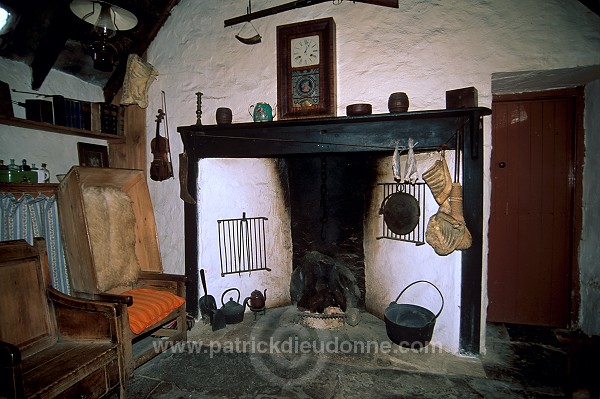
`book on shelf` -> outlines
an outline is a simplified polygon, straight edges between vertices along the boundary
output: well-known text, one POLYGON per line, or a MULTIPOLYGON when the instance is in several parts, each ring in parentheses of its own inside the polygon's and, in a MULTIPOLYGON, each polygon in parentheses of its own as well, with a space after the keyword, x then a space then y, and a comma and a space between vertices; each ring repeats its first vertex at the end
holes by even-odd
MULTIPOLYGON (((51 99, 51 101, 35 100, 27 100, 26 102, 28 113, 27 119, 42 121, 56 125, 89 131, 93 133, 99 133, 124 136, 124 106, 102 102, 94 102, 78 100, 59 95, 41 95, 51 99)), ((8 85, 2 86, 0 81, 0 95, 3 89, 10 96, 8 85)))
POLYGON ((80 101, 81 111, 81 129, 92 131, 92 109, 91 104, 93 103, 86 101, 80 101))
POLYGON ((53 110, 51 101, 36 99, 27 99, 25 101, 26 119, 28 120, 41 122, 52 123, 53 121, 53 110))
POLYGON ((71 127, 78 129, 82 129, 81 110, 81 102, 77 100, 72 99, 68 99, 71 111, 70 126, 71 127))
POLYGON ((120 106, 112 104, 102 103, 100 106, 100 117, 101 133, 112 134, 117 135, 119 132, 119 116, 120 106))
POLYGON ((70 126, 67 123, 67 119, 70 118, 70 109, 68 109, 67 101, 64 96, 60 95, 52 95, 53 110, 54 118, 54 124, 61 126, 70 126))

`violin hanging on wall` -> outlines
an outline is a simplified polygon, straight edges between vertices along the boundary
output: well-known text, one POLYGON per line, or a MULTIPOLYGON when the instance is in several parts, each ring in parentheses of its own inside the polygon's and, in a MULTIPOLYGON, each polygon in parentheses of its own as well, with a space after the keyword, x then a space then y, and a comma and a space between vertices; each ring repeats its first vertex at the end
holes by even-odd
POLYGON ((172 166, 170 159, 170 151, 168 139, 160 135, 160 124, 163 119, 165 114, 163 110, 159 108, 156 120, 156 133, 155 138, 152 139, 151 144, 151 151, 154 157, 150 167, 150 176, 153 181, 162 181, 173 177, 172 166))
POLYGON ((166 105, 165 92, 161 90, 163 109, 159 109, 156 119, 156 134, 151 143, 151 151, 154 157, 150 167, 150 176, 152 180, 158 181, 162 181, 173 177, 173 172, 168 135, 168 124, 166 110, 166 105), (160 124, 163 119, 165 119, 165 129, 166 137, 162 137, 160 134, 160 124))

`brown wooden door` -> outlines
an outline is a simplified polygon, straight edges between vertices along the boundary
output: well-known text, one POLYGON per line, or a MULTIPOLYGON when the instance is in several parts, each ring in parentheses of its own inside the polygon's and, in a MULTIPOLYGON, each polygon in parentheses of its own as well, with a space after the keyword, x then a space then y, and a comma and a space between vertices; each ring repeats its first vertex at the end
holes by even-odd
POLYGON ((492 181, 488 268, 488 321, 566 327, 570 320, 574 188, 573 183, 576 132, 575 123, 576 98, 570 95, 535 99, 495 98, 492 107, 492 144, 491 177, 492 181))

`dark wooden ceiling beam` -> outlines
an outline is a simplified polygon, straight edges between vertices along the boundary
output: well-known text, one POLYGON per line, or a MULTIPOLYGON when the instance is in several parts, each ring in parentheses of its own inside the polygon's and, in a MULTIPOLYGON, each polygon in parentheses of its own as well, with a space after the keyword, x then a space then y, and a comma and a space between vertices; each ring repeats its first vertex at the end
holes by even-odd
MULTIPOLYGON (((297 0, 291 2, 254 12, 249 9, 246 15, 241 16, 229 19, 224 21, 224 27, 235 25, 244 22, 250 21, 264 17, 278 14, 282 12, 305 7, 330 1, 331 0, 297 0)), ((369 4, 394 8, 399 8, 398 0, 351 0, 354 2, 359 2, 369 4)))
POLYGON ((67 13, 69 10, 67 6, 68 2, 63 1, 64 5, 56 8, 55 15, 52 19, 52 23, 48 26, 48 32, 40 42, 35 51, 31 65, 32 73, 32 89, 37 90, 39 89, 58 58, 71 34, 72 24, 66 22, 71 18, 67 13))

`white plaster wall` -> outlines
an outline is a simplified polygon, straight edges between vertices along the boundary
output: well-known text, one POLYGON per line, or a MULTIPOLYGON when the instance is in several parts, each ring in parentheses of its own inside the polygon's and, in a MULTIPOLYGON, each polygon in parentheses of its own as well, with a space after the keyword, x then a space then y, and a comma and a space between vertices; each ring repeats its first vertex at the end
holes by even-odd
MULTIPOLYGON (((157 67, 160 74, 156 83, 151 87, 148 126, 154 126, 154 114, 160 106, 160 90, 166 90, 173 155, 182 152, 182 143, 174 133, 177 125, 195 124, 196 91, 204 92, 202 123, 213 125, 215 109, 220 106, 232 107, 234 122, 251 121, 247 107, 259 101, 276 102, 276 63, 275 32, 278 25, 325 17, 334 17, 337 27, 337 70, 338 114, 343 115, 347 104, 359 101, 372 103, 374 113, 386 112, 387 97, 393 91, 406 91, 410 98, 410 110, 445 108, 445 90, 474 85, 479 90, 479 105, 491 107, 491 73, 525 70, 541 70, 600 64, 600 19, 575 0, 436 1, 426 0, 400 1, 400 9, 391 9, 346 1, 338 5, 325 3, 256 20, 254 24, 262 36, 262 43, 252 46, 243 45, 233 37, 242 26, 223 28, 223 20, 245 14, 246 3, 240 0, 205 1, 181 0, 148 51, 148 61, 157 67)), ((374 250, 367 258, 367 267, 394 275, 391 265, 398 262, 415 265, 415 270, 399 279, 386 280, 376 288, 369 282, 374 300, 369 300, 371 309, 384 309, 408 281, 422 273, 448 292, 449 303, 436 328, 435 337, 449 350, 456 351, 458 347, 458 305, 460 255, 437 258, 428 247, 415 248, 407 244, 375 243, 386 255, 374 250)), ((149 183, 156 211, 164 264, 173 272, 184 273, 183 203, 179 199, 177 181, 149 183)), ((485 119, 484 180, 484 231, 486 235, 490 200, 489 161, 491 152, 490 117, 485 119)), ((227 174, 242 181, 249 175, 267 172, 266 166, 255 171, 238 165, 236 172, 227 174)), ((200 190, 211 190, 223 180, 216 174, 203 181, 200 190)), ((483 296, 482 332, 485 327, 486 292, 483 296)), ((484 242, 484 288, 486 279, 487 242, 484 242)), ((279 0, 269 2, 268 7, 287 2, 279 0)), ((382 165, 381 180, 389 180, 382 165)), ((179 166, 175 157, 175 173, 179 166)))
MULTIPOLYGON (((436 322, 432 343, 442 345, 446 351, 458 352, 459 332, 456 324, 460 317, 461 274, 460 253, 456 252, 444 257, 438 256, 428 244, 417 246, 415 244, 383 239, 377 240, 377 236, 381 235, 381 217, 378 213, 383 197, 380 189, 374 187, 373 194, 365 221, 366 294, 366 307, 373 314, 383 319, 384 312, 389 303, 395 301, 403 289, 413 282, 420 280, 427 280, 439 288, 443 296, 443 310, 436 322)), ((397 303, 409 303, 425 307, 435 314, 441 309, 442 301, 436 289, 425 283, 419 283, 409 288, 397 303)), ((389 157, 378 164, 376 183, 393 183, 392 161, 389 157)), ((438 153, 416 154, 416 159, 419 176, 442 156, 438 153)), ((431 194, 430 190, 426 187, 425 208, 425 222, 438 211, 439 206, 431 194)), ((452 177, 454 175, 454 151, 446 151, 446 157, 452 177)), ((405 156, 401 156, 401 165, 405 166, 405 156)))
POLYGON ((584 167, 583 202, 583 216, 582 237, 580 245, 579 261, 580 267, 580 291, 581 297, 580 322, 582 330, 586 333, 592 335, 600 335, 600 318, 597 313, 600 306, 600 251, 598 244, 600 240, 600 212, 598 212, 599 200, 597 194, 600 190, 597 174, 600 169, 600 159, 597 155, 600 150, 600 94, 600 79, 586 85, 585 90, 586 107, 584 113, 584 128, 586 132, 585 141, 586 153, 584 167))
MULTIPOLYGON (((12 157, 19 165, 22 159, 26 159, 28 164, 35 163, 38 167, 45 162, 51 174, 51 182, 57 183, 56 174, 66 174, 71 166, 79 164, 78 157, 77 142, 83 142, 102 145, 107 145, 106 141, 66 135, 3 125, 0 125, 0 158, 7 164, 12 157)), ((102 89, 72 76, 52 69, 48 76, 38 91, 39 93, 51 95, 58 94, 71 98, 92 101, 103 101, 102 89)), ((25 64, 0 57, 0 80, 8 83, 11 89, 31 92, 31 69, 25 64)), ((33 95, 11 92, 11 96, 14 101, 23 102, 27 99, 37 98, 33 95)), ((13 108, 15 117, 25 118, 25 108, 14 104, 13 108)))
MULTIPOLYGON (((282 162, 275 160, 241 159, 204 159, 199 162, 199 201, 201 205, 198 216, 200 268, 205 268, 209 293, 215 297, 221 307, 221 294, 232 286, 241 290, 242 300, 257 288, 262 292, 267 288, 267 307, 275 307, 290 304, 289 284, 292 268, 292 248, 289 210, 283 204, 287 203, 286 196, 287 178, 280 184, 280 178, 277 172, 282 162), (265 217, 266 257, 267 266, 271 271, 262 270, 249 273, 220 275, 221 266, 217 220, 242 218, 244 211, 247 218, 265 217)), ((237 295, 233 292, 228 295, 237 295)))

